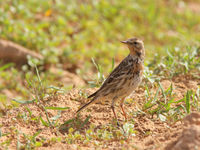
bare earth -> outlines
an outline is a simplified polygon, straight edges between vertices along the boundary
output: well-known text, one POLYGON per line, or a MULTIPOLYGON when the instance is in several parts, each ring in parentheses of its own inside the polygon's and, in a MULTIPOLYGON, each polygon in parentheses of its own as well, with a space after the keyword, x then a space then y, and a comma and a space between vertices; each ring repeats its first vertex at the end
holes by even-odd
MULTIPOLYGON (((185 119, 187 121, 179 121, 175 122, 161 121, 155 114, 154 116, 148 115, 133 115, 137 110, 143 106, 145 98, 144 89, 140 86, 130 98, 134 101, 125 104, 125 109, 127 112, 129 120, 134 119, 134 129, 136 132, 135 136, 127 139, 125 143, 115 139, 107 141, 98 141, 100 146, 96 146, 93 144, 86 144, 78 141, 73 144, 69 144, 63 140, 59 142, 53 142, 46 140, 41 147, 35 149, 55 149, 59 150, 64 149, 77 149, 77 144, 80 149, 94 149, 94 147, 100 147, 100 149, 171 149, 178 150, 182 145, 181 149, 200 149, 199 136, 200 138, 200 115, 197 113, 185 119), (193 137, 189 135, 194 135, 193 140, 187 140, 193 137), (196 133, 195 135, 190 132, 196 133), (187 142, 189 142, 189 147, 187 143, 187 142)), ((50 139, 54 137, 61 137, 61 139, 65 139, 65 135, 68 131, 69 127, 67 126, 55 128, 46 127, 39 121, 27 121, 19 116, 26 112, 28 114, 27 106, 32 112, 32 116, 36 117, 41 116, 45 121, 45 112, 34 104, 27 104, 10 110, 6 112, 6 115, 0 118, 1 132, 4 134, 11 133, 0 138, 0 143, 4 142, 10 138, 11 143, 8 149, 16 149, 17 143, 17 138, 23 144, 26 142, 22 133, 28 135, 32 135, 41 129, 41 133, 37 136, 36 141, 39 141, 43 139, 50 139), (17 135, 17 130, 18 132, 18 138, 17 135)), ((65 107, 71 108, 64 111, 63 110, 59 119, 59 125, 73 118, 77 109, 82 104, 89 100, 83 97, 83 93, 89 95, 97 89, 86 89, 82 90, 74 89, 64 95, 54 96, 44 102, 44 106, 65 107)), ((79 130, 83 133, 92 125, 95 126, 95 130, 100 129, 110 124, 114 124, 113 117, 109 104, 98 104, 94 104, 86 110, 83 111, 80 118, 83 120, 91 115, 90 119, 86 125, 79 130)), ((196 89, 200 84, 200 80, 191 78, 190 76, 180 76, 175 78, 171 81, 167 80, 162 80, 161 83, 165 90, 173 83, 174 91, 177 100, 183 98, 187 89, 196 89)), ((116 107, 116 112, 118 112, 119 120, 121 124, 125 123, 123 116, 117 105, 116 107)), ((57 115, 57 110, 47 110, 50 118, 57 115)), ((151 91, 157 91, 153 87, 151 91)))

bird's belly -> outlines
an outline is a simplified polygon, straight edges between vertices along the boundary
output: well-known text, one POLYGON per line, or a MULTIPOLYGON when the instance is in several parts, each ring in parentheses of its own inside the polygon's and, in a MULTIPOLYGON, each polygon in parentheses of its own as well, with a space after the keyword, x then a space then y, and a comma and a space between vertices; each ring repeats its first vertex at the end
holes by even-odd
POLYGON ((142 80, 142 77, 140 76, 135 76, 133 79, 127 82, 123 85, 122 86, 122 90, 119 90, 117 94, 119 98, 120 97, 127 97, 128 96, 138 87, 142 80))
POLYGON ((132 90, 133 90, 138 87, 142 80, 142 76, 136 76, 134 79, 133 77, 132 84, 130 84, 130 88, 132 88, 132 90))

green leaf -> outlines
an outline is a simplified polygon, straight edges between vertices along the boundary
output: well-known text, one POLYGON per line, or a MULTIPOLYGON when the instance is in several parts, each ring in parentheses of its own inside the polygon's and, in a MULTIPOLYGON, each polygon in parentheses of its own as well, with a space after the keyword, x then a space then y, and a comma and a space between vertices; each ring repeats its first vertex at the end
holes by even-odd
POLYGON ((35 142, 35 137, 39 135, 40 134, 42 130, 37 131, 34 135, 33 134, 32 141, 35 142))
POLYGON ((179 103, 185 101, 185 98, 182 98, 182 99, 172 102, 174 103, 179 103))
POLYGON ((165 105, 167 103, 166 96, 166 95, 162 86, 160 82, 158 80, 158 84, 160 88, 165 101, 165 105))
POLYGON ((26 109, 29 113, 29 117, 33 116, 32 115, 32 112, 27 106, 26 109))
POLYGON ((159 87, 156 92, 156 93, 152 102, 155 103, 157 99, 157 97, 161 88, 160 85, 159 87))
POLYGON ((28 104, 33 103, 36 99, 24 101, 13 99, 12 100, 14 101, 21 104, 28 104))
POLYGON ((47 127, 49 127, 49 125, 46 121, 45 122, 41 116, 40 119, 43 125, 47 127))
POLYGON ((33 146, 37 147, 41 147, 42 146, 42 142, 35 142, 35 145, 33 146))
POLYGON ((17 130, 17 150, 20 150, 21 144, 19 140, 19 132, 17 130))
POLYGON ((63 125, 66 125, 74 121, 76 119, 71 119, 65 122, 64 123, 63 125))
POLYGON ((2 71, 10 67, 14 66, 14 63, 9 63, 7 64, 6 64, 1 67, 0 66, 0 71, 2 71))
POLYGON ((147 84, 145 84, 145 89, 147 98, 151 96, 150 95, 149 89, 147 84))
POLYGON ((46 88, 48 89, 52 89, 57 91, 61 91, 64 92, 66 90, 64 90, 59 87, 54 86, 50 86, 46 88))
POLYGON ((187 91, 185 101, 186 105, 186 109, 187 113, 190 113, 190 101, 191 91, 187 91))
POLYGON ((38 80, 42 87, 42 83, 39 73, 37 66, 35 65, 36 72, 38 80))
POLYGON ((45 109, 56 110, 62 110, 71 109, 68 107, 45 107, 45 109))
POLYGON ((91 116, 89 115, 84 121, 81 125, 80 128, 84 127, 85 124, 87 124, 91 116))

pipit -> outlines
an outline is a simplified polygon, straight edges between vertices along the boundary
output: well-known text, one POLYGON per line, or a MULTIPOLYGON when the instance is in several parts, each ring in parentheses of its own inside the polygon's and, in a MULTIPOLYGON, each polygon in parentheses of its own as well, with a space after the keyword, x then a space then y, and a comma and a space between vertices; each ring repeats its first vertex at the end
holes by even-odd
POLYGON ((112 110, 115 118, 117 121, 117 115, 116 115, 114 106, 116 102, 116 101, 121 100, 120 102, 120 106, 123 114, 126 120, 127 120, 126 112, 124 110, 123 106, 125 98, 128 96, 138 87, 142 80, 143 69, 143 65, 145 53, 143 42, 137 38, 131 38, 129 39, 121 42, 127 45, 129 49, 130 52, 128 56, 115 68, 97 91, 89 96, 88 98, 92 98, 90 101, 78 109, 77 113, 79 112, 88 106, 93 103, 101 100, 104 99, 112 100, 111 107, 112 110))

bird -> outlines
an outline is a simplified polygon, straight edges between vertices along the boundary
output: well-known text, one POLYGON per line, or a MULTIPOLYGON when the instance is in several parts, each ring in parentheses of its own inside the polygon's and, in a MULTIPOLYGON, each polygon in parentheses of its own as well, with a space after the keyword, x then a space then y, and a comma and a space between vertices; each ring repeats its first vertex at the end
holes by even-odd
POLYGON ((131 94, 140 84, 142 80, 143 75, 144 65, 145 50, 143 41, 135 37, 120 42, 127 45, 129 49, 129 53, 127 57, 124 58, 121 62, 110 74, 99 89, 88 97, 88 99, 92 99, 87 103, 85 104, 76 111, 76 115, 77 114, 84 109, 94 103, 105 99, 111 101, 111 105, 110 106, 114 115, 114 117, 117 121, 118 124, 118 121, 117 116, 115 112, 115 103, 120 100, 120 106, 125 120, 127 120, 127 116, 123 106, 125 98, 131 94))

